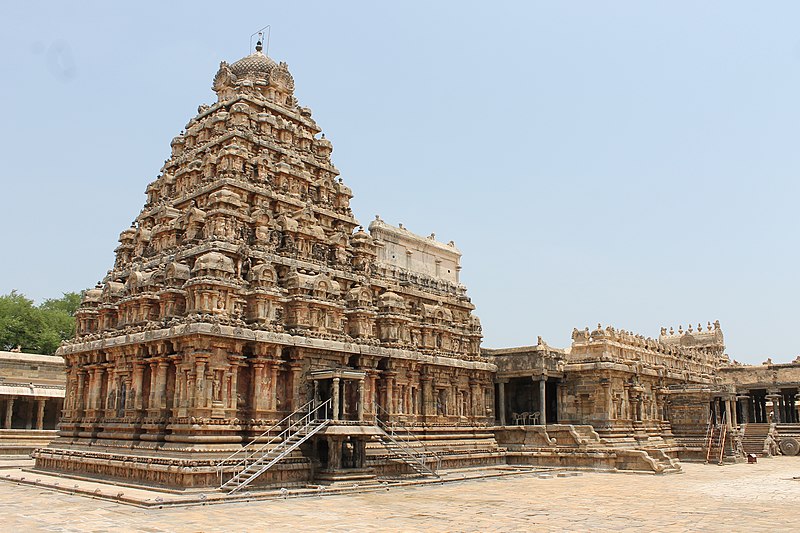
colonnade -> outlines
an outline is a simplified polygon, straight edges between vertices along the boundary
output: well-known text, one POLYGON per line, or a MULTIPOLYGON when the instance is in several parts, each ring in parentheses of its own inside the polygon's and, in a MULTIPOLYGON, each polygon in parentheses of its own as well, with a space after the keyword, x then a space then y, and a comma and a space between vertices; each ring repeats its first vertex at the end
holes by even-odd
POLYGON ((0 400, 0 405, 4 405, 0 414, 3 429, 22 429, 33 430, 54 429, 60 417, 62 402, 61 398, 54 398, 14 395, 1 395, 0 400))
POLYGON ((751 423, 800 423, 800 395, 795 387, 788 389, 751 389, 740 391, 736 398, 739 409, 739 422, 744 424, 751 423))

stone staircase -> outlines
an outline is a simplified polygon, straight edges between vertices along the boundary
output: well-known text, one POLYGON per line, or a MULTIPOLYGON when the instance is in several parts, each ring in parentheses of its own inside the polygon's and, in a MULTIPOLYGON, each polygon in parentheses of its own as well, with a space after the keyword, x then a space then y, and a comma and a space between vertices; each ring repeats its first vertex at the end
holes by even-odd
POLYGON ((27 458, 35 449, 46 447, 52 440, 58 436, 58 431, 53 430, 2 429, 0 432, 0 459, 12 459, 27 458))
POLYGON ((331 423, 328 417, 331 399, 317 405, 312 400, 260 435, 225 459, 219 462, 216 467, 220 482, 219 490, 232 494, 246 487, 267 471, 288 457, 304 443, 331 423), (269 437, 277 428, 285 428, 279 434, 269 437))
POLYGON ((763 457, 766 438, 769 433, 772 425, 768 423, 749 423, 742 425, 742 447, 745 454, 753 454, 759 457, 763 457))
POLYGON ((407 441, 402 442, 397 438, 391 436, 385 432, 374 437, 374 438, 381 443, 386 450, 392 455, 392 457, 401 461, 414 471, 416 475, 423 477, 429 476, 439 478, 434 468, 429 467, 426 462, 428 458, 424 452, 420 453, 415 453, 408 445, 407 441))
MULTIPOLYGON (((508 449, 508 464, 532 464, 544 466, 558 466, 580 468, 598 468, 610 470, 648 472, 659 474, 677 473, 682 471, 678 460, 670 456, 671 448, 662 438, 651 438, 644 431, 638 440, 627 435, 623 438, 605 438, 590 425, 552 424, 547 426, 531 426, 524 428, 510 427, 498 428, 498 441, 508 449)), ((611 432, 616 436, 618 432, 611 432)))
POLYGON ((654 472, 659 474, 676 473, 683 472, 679 461, 668 454, 673 446, 659 435, 652 436, 645 430, 639 431, 638 438, 631 438, 628 434, 623 438, 604 438, 590 425, 575 425, 573 427, 576 433, 580 435, 584 445, 590 448, 599 449, 614 449, 629 452, 645 452, 642 456, 636 459, 635 463, 651 463, 654 472))
MULTIPOLYGON (((425 456, 424 463, 430 468, 434 459, 441 468, 448 469, 505 464, 505 449, 499 446, 493 431, 485 428, 477 428, 438 426, 421 428, 407 428, 408 433, 394 434, 395 440, 411 454, 425 456)), ((403 475, 403 470, 399 470, 392 464, 398 461, 386 461, 386 459, 397 459, 393 451, 379 439, 374 438, 366 444, 367 464, 381 476, 403 475)), ((418 473, 412 468, 413 472, 418 473)))

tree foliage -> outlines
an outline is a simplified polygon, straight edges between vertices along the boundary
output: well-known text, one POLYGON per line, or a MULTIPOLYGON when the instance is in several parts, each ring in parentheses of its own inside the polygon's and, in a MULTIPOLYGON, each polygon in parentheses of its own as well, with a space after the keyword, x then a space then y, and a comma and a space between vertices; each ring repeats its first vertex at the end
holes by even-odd
POLYGON ((81 295, 73 292, 64 293, 61 298, 46 300, 36 307, 32 300, 13 290, 10 294, 0 295, 0 350, 10 350, 19 346, 23 352, 43 354, 54 354, 61 341, 71 338, 75 332, 75 312, 80 304, 81 295))

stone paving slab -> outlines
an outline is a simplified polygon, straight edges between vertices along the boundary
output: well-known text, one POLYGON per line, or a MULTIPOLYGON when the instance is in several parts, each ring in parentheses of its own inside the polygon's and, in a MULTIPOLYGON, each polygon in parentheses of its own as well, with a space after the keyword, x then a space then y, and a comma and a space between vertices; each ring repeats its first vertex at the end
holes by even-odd
POLYGON ((349 495, 157 509, 144 509, 11 483, 0 483, 0 509, 3 531, 82 531, 212 532, 313 530, 318 531, 760 531, 797 531, 800 527, 800 479, 800 459, 781 457, 751 465, 741 464, 722 467, 684 463, 684 475, 638 476, 598 473, 541 479, 535 475, 506 476, 454 483, 436 484, 349 495))

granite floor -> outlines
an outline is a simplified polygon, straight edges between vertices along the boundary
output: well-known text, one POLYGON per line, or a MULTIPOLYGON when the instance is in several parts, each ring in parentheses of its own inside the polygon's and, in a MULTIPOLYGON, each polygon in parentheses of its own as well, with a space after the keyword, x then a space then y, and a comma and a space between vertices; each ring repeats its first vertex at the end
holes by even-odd
POLYGON ((350 495, 318 497, 161 509, 144 509, 7 482, 0 483, 0 531, 142 531, 146 532, 277 531, 595 531, 800 531, 800 479, 800 457, 761 459, 758 464, 718 466, 683 464, 685 473, 665 476, 603 473, 586 473, 577 477, 555 477, 543 479, 531 474, 350 495))

